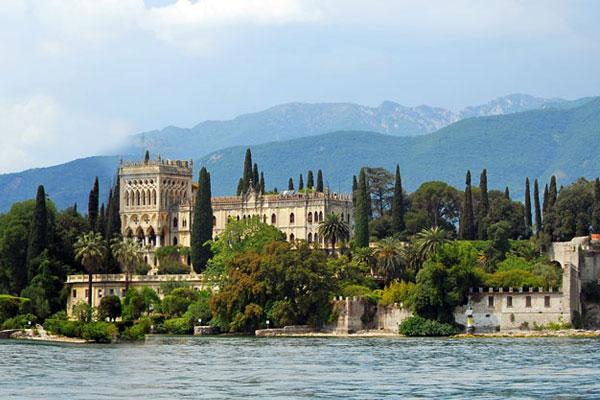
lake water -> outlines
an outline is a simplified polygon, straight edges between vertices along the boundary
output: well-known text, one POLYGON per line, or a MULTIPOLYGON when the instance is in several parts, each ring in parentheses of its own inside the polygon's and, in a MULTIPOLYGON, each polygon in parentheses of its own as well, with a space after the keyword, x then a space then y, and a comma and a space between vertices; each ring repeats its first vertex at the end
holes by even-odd
POLYGON ((146 344, 94 345, 78 345, 0 340, 0 397, 13 399, 118 398, 169 399, 186 398, 341 398, 364 399, 390 398, 497 399, 535 399, 600 398, 600 338, 486 338, 474 339, 410 338, 266 338, 244 337, 155 337, 146 344))

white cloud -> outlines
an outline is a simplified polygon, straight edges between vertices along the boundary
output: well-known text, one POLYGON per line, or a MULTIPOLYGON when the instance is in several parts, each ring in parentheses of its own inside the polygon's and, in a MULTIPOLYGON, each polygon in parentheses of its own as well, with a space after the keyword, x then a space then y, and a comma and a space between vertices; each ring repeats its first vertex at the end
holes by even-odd
POLYGON ((0 173, 19 171, 28 168, 65 162, 77 157, 87 156, 91 154, 97 154, 112 146, 116 146, 130 130, 128 124, 123 121, 113 120, 106 121, 93 116, 72 113, 67 110, 51 97, 44 95, 36 95, 20 101, 0 100, 0 173))

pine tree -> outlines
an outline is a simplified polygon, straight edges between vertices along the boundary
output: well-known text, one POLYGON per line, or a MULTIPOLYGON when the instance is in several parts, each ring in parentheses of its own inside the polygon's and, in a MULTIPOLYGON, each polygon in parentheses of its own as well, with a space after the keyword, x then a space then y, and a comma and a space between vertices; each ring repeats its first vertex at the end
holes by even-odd
POLYGON ((312 170, 310 170, 308 171, 307 180, 307 188, 313 190, 311 189, 315 186, 314 183, 314 179, 312 170))
POLYGON ((288 185, 288 190, 294 190, 293 178, 289 178, 288 185))
POLYGON ((362 168, 359 175, 359 179, 356 192, 356 207, 355 230, 355 248, 369 247, 369 229, 368 225, 369 221, 368 217, 367 200, 368 193, 364 168, 362 168))
POLYGON ((254 163, 253 170, 253 184, 255 189, 258 189, 260 184, 259 179, 259 173, 257 163, 254 163))
POLYGON ((399 167, 398 163, 396 169, 394 191, 392 201, 392 234, 399 234, 405 229, 404 216, 404 205, 403 192, 401 178, 400 173, 399 167))
POLYGON ((88 221, 91 229, 93 230, 96 228, 96 224, 98 216, 99 206, 99 188, 98 177, 96 176, 93 188, 90 192, 89 196, 88 209, 88 221))
POLYGON ((245 194, 249 188, 253 177, 253 171, 251 151, 249 148, 246 151, 243 174, 243 181, 242 190, 240 194, 245 194))
POLYGON ((596 178, 594 185, 594 196, 593 200, 592 219, 591 223, 592 225, 592 233, 596 234, 600 233, 600 179, 596 178))
POLYGON ((478 236, 479 240, 487 240, 488 217, 489 209, 489 201, 487 187, 487 173, 486 169, 483 169, 480 176, 480 181, 479 185, 480 189, 480 198, 479 207, 477 215, 478 236))
POLYGON ((243 184, 244 186, 243 178, 240 178, 238 184, 236 192, 236 195, 239 196, 242 194, 243 190, 243 184))
POLYGON ((504 196, 506 199, 510 199, 510 195, 509 188, 507 185, 505 188, 504 196))
POLYGON ((260 173, 259 194, 264 194, 265 190, 265 184, 264 173, 262 170, 260 173))
POLYGON ((317 186, 316 188, 317 192, 323 192, 324 190, 323 181, 323 177, 321 169, 319 169, 317 175, 317 186))
POLYGON ((526 178, 525 191, 525 216, 526 234, 528 237, 531 233, 532 229, 532 220, 531 203, 530 186, 530 182, 528 177, 526 178))
POLYGON ((538 184, 538 180, 536 179, 534 183, 534 197, 535 219, 535 224, 536 236, 539 237, 539 235, 542 229, 542 215, 540 209, 539 189, 538 184))
POLYGON ((464 206, 463 211, 461 217, 461 222, 459 228, 459 236, 464 240, 475 240, 475 231, 474 218, 472 198, 471 181, 471 176, 470 171, 467 171, 466 178, 466 186, 465 191, 464 206))
POLYGON ((304 189, 303 177, 301 173, 299 177, 298 189, 299 191, 304 189))
POLYGON ((358 186, 357 179, 356 175, 353 175, 352 191, 353 199, 353 206, 356 207, 357 190, 358 186))
POLYGON ((27 261, 27 268, 28 282, 37 274, 37 266, 34 260, 48 247, 48 235, 49 231, 48 222, 48 215, 46 205, 46 198, 44 186, 41 184, 38 188, 36 198, 36 202, 29 232, 26 263, 27 261))
POLYGON ((211 188, 210 175, 204 166, 200 172, 194 208, 191 243, 193 269, 198 273, 202 272, 206 267, 207 261, 213 256, 210 247, 206 242, 212 239, 213 216, 213 212, 211 204, 211 188))

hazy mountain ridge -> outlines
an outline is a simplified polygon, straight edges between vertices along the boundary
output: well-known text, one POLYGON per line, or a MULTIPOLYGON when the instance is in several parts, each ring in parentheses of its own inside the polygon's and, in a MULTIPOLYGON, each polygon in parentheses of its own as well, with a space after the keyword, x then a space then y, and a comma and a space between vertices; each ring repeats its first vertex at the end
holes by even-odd
POLYGON ((199 149, 204 154, 236 144, 250 145, 287 140, 341 130, 363 130, 399 136, 412 136, 428 134, 463 119, 480 116, 500 115, 547 107, 559 106, 570 102, 560 99, 544 99, 522 94, 513 94, 492 100, 486 104, 467 108, 458 113, 443 108, 424 105, 413 107, 407 107, 391 101, 385 101, 377 107, 372 107, 350 103, 290 103, 275 106, 262 111, 242 115, 228 121, 205 121, 191 128, 168 127, 136 135, 131 138, 131 145, 123 152, 130 153, 138 153, 148 149, 156 153, 168 154, 173 157, 185 158, 189 148, 199 149))
MULTIPOLYGON (((322 169, 332 190, 349 191, 352 176, 363 166, 382 166, 391 170, 400 162, 405 186, 410 192, 426 180, 443 180, 461 189, 464 185, 464 173, 470 168, 477 184, 477 174, 484 168, 488 169, 490 188, 501 188, 509 184, 513 197, 522 198, 524 176, 547 180, 555 173, 561 183, 570 183, 582 175, 592 179, 599 174, 597 167, 600 163, 600 98, 587 98, 569 102, 561 102, 556 105, 547 104, 543 109, 504 115, 464 119, 430 134, 408 137, 401 137, 371 132, 336 132, 248 146, 244 144, 206 153, 202 148, 190 144, 194 133, 180 128, 174 128, 179 134, 187 136, 178 145, 176 155, 164 147, 158 148, 164 158, 196 159, 195 168, 206 165, 212 175, 213 195, 228 195, 234 193, 241 172, 245 148, 251 147, 254 159, 265 173, 267 188, 286 188, 289 176, 297 183, 299 174, 322 169)), ((105 200, 110 186, 115 180, 118 167, 118 156, 86 158, 51 167, 34 169, 0 176, 0 212, 7 211, 14 202, 34 198, 38 184, 44 184, 50 197, 63 209, 77 201, 82 211, 86 209, 89 191, 92 187, 94 176, 99 175, 101 190, 101 202, 105 200)), ((357 126, 374 120, 376 111, 364 106, 361 119, 353 121, 357 126)), ((289 111, 278 105, 272 113, 281 115, 272 121, 281 121, 289 111)), ((403 109, 390 102, 386 102, 379 108, 401 113, 403 109)), ((315 126, 322 116, 307 118, 306 126, 315 126)), ((360 106, 338 105, 341 114, 360 106)), ((426 107, 420 110, 425 116, 431 109, 426 107)), ((142 156, 142 152, 124 153, 142 156)), ((287 105, 292 111, 297 108, 293 105, 287 105)))

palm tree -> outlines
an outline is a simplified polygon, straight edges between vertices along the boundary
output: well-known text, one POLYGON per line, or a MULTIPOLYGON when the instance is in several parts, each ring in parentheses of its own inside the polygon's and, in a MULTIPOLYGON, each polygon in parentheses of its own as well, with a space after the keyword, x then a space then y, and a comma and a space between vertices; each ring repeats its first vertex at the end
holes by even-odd
POLYGON ((326 214, 324 220, 319 223, 318 232, 320 236, 326 239, 330 240, 331 244, 332 252, 336 251, 335 250, 335 244, 338 238, 342 240, 349 236, 349 229, 347 225, 343 222, 338 214, 330 214, 326 214))
POLYGON ((369 247, 364 247, 355 249, 351 259, 358 261, 357 262, 365 264, 370 270, 370 274, 372 278, 374 275, 373 267, 375 266, 376 262, 376 258, 375 258, 373 249, 369 247))
POLYGON ((111 250, 116 259, 121 265, 122 270, 125 274, 125 291, 127 292, 129 288, 130 275, 135 271, 135 269, 142 259, 142 247, 138 240, 131 238, 125 238, 122 240, 118 238, 112 239, 111 250))
POLYGON ((390 281, 394 278, 400 277, 404 272, 406 264, 406 260, 403 247, 400 242, 392 237, 387 237, 378 242, 375 249, 375 254, 377 258, 379 269, 383 276, 385 276, 387 281, 390 281))
POLYGON ((431 227, 433 228, 421 230, 416 236, 415 244, 422 261, 424 261, 432 257, 440 249, 443 244, 450 242, 450 233, 438 227, 431 227))
POLYGON ((92 275, 101 267, 107 253, 106 245, 100 233, 89 232, 80 236, 74 246, 75 252, 75 259, 80 262, 86 269, 88 273, 88 305, 92 307, 92 275))

